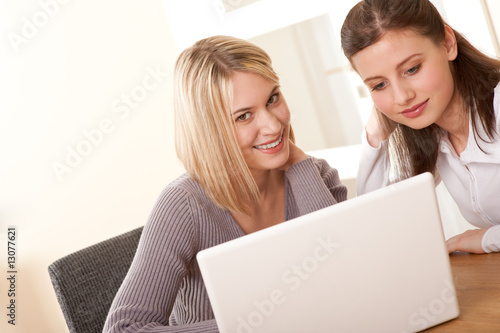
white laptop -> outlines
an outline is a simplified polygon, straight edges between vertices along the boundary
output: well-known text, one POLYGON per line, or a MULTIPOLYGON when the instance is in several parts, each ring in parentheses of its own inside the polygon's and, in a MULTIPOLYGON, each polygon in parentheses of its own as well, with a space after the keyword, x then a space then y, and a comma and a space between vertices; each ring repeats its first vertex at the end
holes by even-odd
POLYGON ((433 177, 426 173, 375 191, 199 252, 197 258, 220 332, 240 333, 345 332, 398 332, 416 332, 457 317, 459 310, 437 204, 433 177))

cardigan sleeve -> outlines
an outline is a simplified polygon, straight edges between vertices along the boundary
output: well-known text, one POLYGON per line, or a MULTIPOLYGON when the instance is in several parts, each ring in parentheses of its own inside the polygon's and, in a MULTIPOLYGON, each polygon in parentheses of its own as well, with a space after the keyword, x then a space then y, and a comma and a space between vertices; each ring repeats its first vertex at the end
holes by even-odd
POLYGON ((390 181, 389 177, 390 173, 390 162, 388 148, 388 141, 383 141, 376 149, 369 145, 366 136, 366 132, 364 129, 362 137, 362 154, 360 160, 356 182, 357 186, 357 195, 361 195, 383 187, 389 185, 390 181))
POLYGON ((143 231, 136 254, 129 271, 113 302, 103 331, 107 333, 124 332, 219 332, 215 320, 202 321, 198 323, 175 326, 169 326, 169 318, 181 284, 190 264, 195 257, 197 245, 193 225, 193 212, 190 206, 190 197, 177 187, 167 187, 158 200, 143 231))
POLYGON ((299 208, 300 215, 302 215, 327 207, 339 202, 346 200, 347 196, 347 188, 341 182, 337 170, 333 168, 323 159, 317 159, 313 157, 308 158, 291 166, 287 172, 287 177, 289 180, 292 191, 299 208))

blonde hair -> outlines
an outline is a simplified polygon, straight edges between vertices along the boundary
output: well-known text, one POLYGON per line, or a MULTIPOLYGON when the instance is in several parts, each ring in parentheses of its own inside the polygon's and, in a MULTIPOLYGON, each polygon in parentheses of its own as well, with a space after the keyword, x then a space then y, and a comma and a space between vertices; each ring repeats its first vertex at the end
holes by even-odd
MULTIPOLYGON (((175 140, 177 155, 189 175, 199 183, 210 199, 219 206, 228 210, 250 215, 252 206, 260 204, 260 193, 247 165, 238 144, 231 114, 232 98, 232 74, 236 71, 256 73, 278 85, 279 80, 272 67, 271 59, 265 51, 253 44, 241 39, 225 36, 214 36, 199 41, 181 53, 176 63, 174 77, 175 140)), ((294 141, 292 131, 289 138, 294 141)))

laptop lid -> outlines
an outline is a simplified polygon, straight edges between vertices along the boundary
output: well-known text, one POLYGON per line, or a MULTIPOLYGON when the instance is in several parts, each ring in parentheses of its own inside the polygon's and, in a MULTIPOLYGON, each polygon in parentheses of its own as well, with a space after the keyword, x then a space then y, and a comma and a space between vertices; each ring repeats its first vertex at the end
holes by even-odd
POLYGON ((243 333, 266 332, 415 332, 457 317, 459 310, 437 204, 433 177, 426 173, 306 215, 199 252, 197 258, 220 332, 243 333))

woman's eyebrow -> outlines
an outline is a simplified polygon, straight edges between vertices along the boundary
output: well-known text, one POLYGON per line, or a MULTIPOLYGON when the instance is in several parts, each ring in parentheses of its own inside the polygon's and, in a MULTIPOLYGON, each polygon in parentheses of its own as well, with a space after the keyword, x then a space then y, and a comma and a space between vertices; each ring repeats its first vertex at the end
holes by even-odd
POLYGON ((280 85, 276 85, 273 89, 269 95, 270 98, 273 94, 274 94, 276 90, 280 88, 280 85))
POLYGON ((244 107, 246 108, 241 108, 231 113, 234 115, 239 113, 248 111, 252 109, 251 107, 244 107))
MULTIPOLYGON (((252 107, 244 107, 232 112, 233 115, 243 112, 244 112, 248 111, 252 109, 252 107)), ((276 90, 280 88, 280 85, 276 85, 272 90, 269 95, 270 98, 276 91, 276 90)))
MULTIPOLYGON (((398 70, 415 57, 422 55, 422 53, 416 53, 418 54, 413 54, 409 56, 402 61, 396 66, 396 70, 398 70)), ((369 81, 382 78, 382 76, 372 76, 374 77, 370 77, 363 80, 363 82, 367 83, 369 81)))
POLYGON ((410 56, 406 58, 396 66, 396 70, 397 68, 398 70, 413 58, 418 56, 422 55, 422 53, 419 53, 411 55, 410 56))

